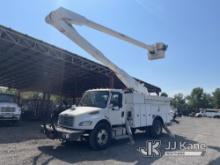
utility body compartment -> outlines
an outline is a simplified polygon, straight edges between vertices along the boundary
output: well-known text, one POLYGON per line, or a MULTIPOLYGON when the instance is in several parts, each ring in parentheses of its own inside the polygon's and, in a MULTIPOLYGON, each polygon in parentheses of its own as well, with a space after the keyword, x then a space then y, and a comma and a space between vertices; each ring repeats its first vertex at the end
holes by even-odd
POLYGON ((169 116, 171 108, 170 105, 170 98, 155 96, 146 96, 142 94, 134 93, 126 93, 125 96, 125 103, 129 110, 131 114, 131 118, 130 123, 131 121, 131 127, 136 128, 140 127, 144 127, 152 125, 153 120, 156 116, 160 116, 163 119, 164 123, 169 123, 171 118, 169 116))

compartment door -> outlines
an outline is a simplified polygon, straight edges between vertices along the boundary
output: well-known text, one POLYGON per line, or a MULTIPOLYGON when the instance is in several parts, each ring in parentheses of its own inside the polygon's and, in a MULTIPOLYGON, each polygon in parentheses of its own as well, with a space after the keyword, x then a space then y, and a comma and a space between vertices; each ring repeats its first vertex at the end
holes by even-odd
POLYGON ((146 104, 140 104, 140 108, 141 118, 141 127, 143 127, 147 125, 147 114, 146 109, 147 111, 146 106, 146 104))

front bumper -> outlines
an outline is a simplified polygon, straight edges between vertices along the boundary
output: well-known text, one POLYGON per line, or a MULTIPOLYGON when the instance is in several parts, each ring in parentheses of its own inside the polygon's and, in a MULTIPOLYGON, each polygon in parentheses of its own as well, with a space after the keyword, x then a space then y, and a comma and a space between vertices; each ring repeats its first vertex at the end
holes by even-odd
POLYGON ((5 116, 0 116, 0 121, 12 121, 10 120, 16 121, 20 120, 20 116, 18 115, 14 116, 16 115, 12 116, 9 116, 11 117, 5 116))
POLYGON ((81 130, 76 130, 68 129, 60 127, 50 124, 43 124, 45 125, 41 125, 41 132, 45 134, 48 138, 53 139, 58 139, 70 141, 74 141, 78 140, 85 131, 81 130))

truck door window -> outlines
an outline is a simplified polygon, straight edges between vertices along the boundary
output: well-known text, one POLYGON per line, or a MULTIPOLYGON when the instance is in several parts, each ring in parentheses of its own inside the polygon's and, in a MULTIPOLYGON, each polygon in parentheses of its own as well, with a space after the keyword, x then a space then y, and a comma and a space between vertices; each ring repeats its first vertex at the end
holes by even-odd
POLYGON ((107 91, 89 91, 85 93, 82 98, 79 104, 79 106, 85 106, 96 107, 105 108, 107 104, 109 96, 109 92, 107 91))
POLYGON ((110 103, 111 105, 112 103, 113 107, 117 107, 117 105, 120 109, 122 106, 122 94, 118 92, 112 92, 112 95, 110 103))

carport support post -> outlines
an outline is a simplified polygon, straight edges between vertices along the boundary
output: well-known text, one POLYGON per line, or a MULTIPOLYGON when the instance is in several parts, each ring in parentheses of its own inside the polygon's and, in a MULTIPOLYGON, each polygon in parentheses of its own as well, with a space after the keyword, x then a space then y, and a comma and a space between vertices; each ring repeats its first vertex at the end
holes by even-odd
POLYGON ((48 110, 52 110, 50 108, 50 98, 51 94, 48 92, 46 96, 47 96, 46 99, 46 107, 45 112, 47 113, 45 113, 47 117, 49 117, 51 112, 48 110))
POLYGON ((160 92, 156 91, 156 93, 159 97, 160 92))
POLYGON ((17 94, 16 98, 17 96, 17 101, 18 105, 21 105, 21 92, 18 88, 16 91, 16 96, 17 94))
POLYGON ((50 93, 43 92, 42 104, 41 109, 42 107, 41 119, 45 121, 48 119, 48 115, 49 116, 47 111, 49 107, 50 93))
POLYGON ((46 121, 45 114, 45 104, 46 94, 47 93, 43 92, 43 96, 41 104, 41 109, 40 118, 44 121, 46 121))
POLYGON ((114 88, 114 76, 111 74, 109 77, 109 86, 110 88, 114 88))
POLYGON ((73 96, 74 94, 73 99, 73 104, 76 104, 76 99, 74 98, 76 98, 78 94, 77 91, 78 87, 77 78, 74 82, 74 92, 73 96))

